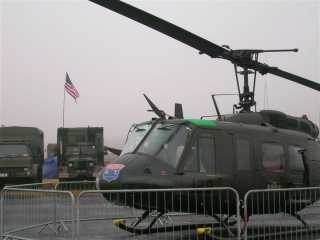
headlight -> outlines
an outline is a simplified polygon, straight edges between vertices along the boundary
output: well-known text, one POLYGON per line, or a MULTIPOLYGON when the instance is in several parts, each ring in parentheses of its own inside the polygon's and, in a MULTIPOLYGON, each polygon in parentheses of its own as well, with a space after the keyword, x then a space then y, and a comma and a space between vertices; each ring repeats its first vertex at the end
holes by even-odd
POLYGON ((29 171, 29 168, 24 168, 24 171, 29 171))
POLYGON ((73 163, 69 163, 68 166, 68 167, 72 167, 73 165, 73 163))
POLYGON ((89 166, 92 167, 95 165, 93 162, 89 162, 89 166))

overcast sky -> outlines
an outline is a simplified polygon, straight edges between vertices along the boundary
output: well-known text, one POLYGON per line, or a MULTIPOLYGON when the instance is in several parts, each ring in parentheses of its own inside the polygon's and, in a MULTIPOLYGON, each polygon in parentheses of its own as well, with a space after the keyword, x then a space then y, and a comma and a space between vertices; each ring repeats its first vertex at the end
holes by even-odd
MULTIPOLYGON (((145 110, 149 109, 141 93, 146 93, 159 107, 169 113, 173 112, 174 101, 183 103, 185 116, 194 118, 215 113, 210 94, 215 93, 236 93, 236 88, 233 67, 229 62, 210 58, 185 45, 133 21, 87 1, 43 1, 1 0, 1 89, 0 122, 5 125, 37 126, 44 131, 47 143, 56 141, 56 129, 62 125, 62 110, 65 75, 66 70, 80 94, 77 105, 70 96, 66 96, 65 127, 104 126, 105 144, 121 148, 130 124, 150 119, 153 115, 145 110)), ((277 53, 260 55, 261 61, 318 82, 320 81, 320 1, 186 1, 170 1, 130 1, 129 3, 167 20, 219 45, 228 44, 232 49, 247 48, 271 49, 288 48, 299 48, 299 53, 277 53)), ((259 108, 276 109, 299 117, 305 113, 314 121, 318 123, 320 110, 320 94, 315 91, 272 75, 258 76, 256 96, 259 108)), ((231 97, 224 97, 217 100, 223 113, 232 112, 232 105, 238 99, 231 97)))

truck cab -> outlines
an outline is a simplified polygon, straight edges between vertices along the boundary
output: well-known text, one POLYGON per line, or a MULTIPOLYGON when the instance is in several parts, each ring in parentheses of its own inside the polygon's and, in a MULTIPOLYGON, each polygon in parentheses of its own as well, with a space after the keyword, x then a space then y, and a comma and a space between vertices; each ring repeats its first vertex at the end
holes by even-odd
POLYGON ((58 131, 57 147, 57 151, 59 166, 59 178, 66 179, 94 179, 99 170, 103 167, 104 163, 104 153, 103 132, 103 128, 93 127, 86 128, 59 128, 58 131))
POLYGON ((2 184, 13 184, 31 182, 41 182, 42 178, 42 168, 44 156, 43 147, 43 135, 42 131, 36 128, 28 127, 0 127, 0 176, 2 184))

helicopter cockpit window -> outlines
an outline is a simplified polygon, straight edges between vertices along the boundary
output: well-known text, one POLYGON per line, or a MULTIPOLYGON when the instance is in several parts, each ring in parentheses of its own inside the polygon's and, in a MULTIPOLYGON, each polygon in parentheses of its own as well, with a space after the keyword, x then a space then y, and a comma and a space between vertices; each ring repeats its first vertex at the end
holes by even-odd
POLYGON ((200 168, 200 172, 205 173, 210 172, 211 174, 213 170, 213 166, 215 165, 215 157, 214 140, 213 136, 201 136, 199 139, 199 158, 200 168))
POLYGON ((303 148, 297 146, 293 146, 289 145, 288 147, 289 155, 289 166, 291 170, 298 171, 304 171, 304 167, 302 155, 299 151, 303 149, 303 148))
POLYGON ((282 145, 273 143, 265 143, 263 144, 262 145, 262 159, 263 167, 267 170, 273 172, 282 172, 284 169, 284 149, 282 145))
POLYGON ((185 171, 194 172, 198 172, 199 170, 198 171, 197 151, 197 142, 194 142, 187 157, 186 162, 184 168, 185 171))
POLYGON ((152 130, 149 135, 145 138, 143 142, 137 151, 138 152, 148 154, 153 156, 169 164, 173 167, 176 167, 183 151, 186 141, 188 135, 191 130, 187 127, 183 125, 170 124, 166 123, 158 123, 152 130))
POLYGON ((209 135, 205 134, 207 135, 200 135, 198 139, 196 139, 192 145, 191 150, 188 155, 184 169, 186 171, 198 172, 205 173, 214 173, 215 159, 215 144, 213 135, 209 135))
POLYGON ((131 127, 131 128, 129 131, 127 140, 125 145, 121 153, 121 155, 125 154, 126 153, 133 152, 137 146, 148 132, 151 127, 151 123, 146 124, 136 125, 135 125, 131 127))

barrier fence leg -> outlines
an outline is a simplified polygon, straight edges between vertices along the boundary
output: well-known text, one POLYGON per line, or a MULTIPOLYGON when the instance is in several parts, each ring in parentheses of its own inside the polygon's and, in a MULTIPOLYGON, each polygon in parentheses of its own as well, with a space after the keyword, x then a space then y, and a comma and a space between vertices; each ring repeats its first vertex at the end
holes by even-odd
POLYGON ((238 194, 237 197, 237 239, 240 240, 241 240, 241 220, 240 211, 241 205, 240 200, 238 194))
POLYGON ((244 218, 243 220, 244 222, 243 237, 244 240, 247 240, 248 223, 248 216, 247 201, 247 196, 245 196, 244 203, 243 202, 244 206, 243 205, 244 209, 244 218))
POLYGON ((1 203, 0 210, 1 214, 0 219, 0 234, 1 240, 4 234, 4 196, 5 190, 3 191, 1 191, 1 201, 0 205, 1 203))
POLYGON ((75 210, 76 202, 74 201, 77 200, 77 198, 75 199, 74 195, 73 194, 72 192, 71 199, 71 239, 74 240, 77 235, 76 234, 76 229, 75 220, 76 222, 75 210))
POLYGON ((54 194, 54 198, 53 211, 53 226, 55 234, 57 235, 57 198, 56 194, 54 194))
POLYGON ((80 234, 80 201, 81 193, 77 196, 76 201, 75 207, 76 209, 76 238, 79 238, 80 234))

